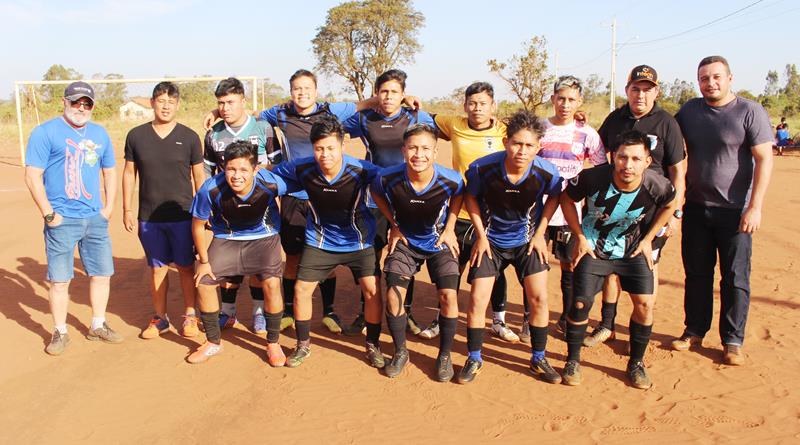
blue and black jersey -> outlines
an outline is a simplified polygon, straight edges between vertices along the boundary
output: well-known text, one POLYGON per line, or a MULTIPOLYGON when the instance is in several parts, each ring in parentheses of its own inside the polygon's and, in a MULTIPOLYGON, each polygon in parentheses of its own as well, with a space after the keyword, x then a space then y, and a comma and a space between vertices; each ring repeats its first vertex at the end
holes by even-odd
POLYGON ((366 204, 367 188, 377 174, 378 168, 369 162, 344 155, 342 169, 336 177, 329 181, 325 178, 313 157, 303 158, 280 164, 273 172, 284 179, 290 192, 301 190, 307 192, 309 208, 307 220, 305 241, 307 245, 325 250, 339 252, 349 252, 361 250, 372 246, 376 231, 375 220, 366 204))
POLYGON ((354 138, 360 137, 366 148, 366 160, 382 168, 393 166, 405 162, 402 152, 403 142, 403 134, 408 127, 417 123, 427 124, 435 128, 434 121, 428 113, 407 108, 401 108, 394 116, 388 117, 373 110, 364 110, 355 114, 343 122, 344 129, 354 138))
POLYGON ((463 180, 457 172, 436 164, 434 175, 430 183, 422 190, 418 192, 412 186, 407 175, 407 167, 404 163, 381 170, 372 185, 372 191, 385 199, 389 204, 400 230, 411 246, 424 252, 435 252, 446 249, 446 246, 434 247, 445 226, 452 197, 462 194, 463 188, 463 180))
POLYGON ((501 151, 482 157, 471 163, 466 173, 468 193, 476 198, 480 206, 482 220, 490 243, 501 248, 514 248, 528 243, 541 218, 544 195, 556 196, 560 194, 562 178, 553 164, 536 156, 525 173, 517 183, 511 183, 508 179, 505 167, 506 151, 501 151))
POLYGON ((671 181, 648 168, 644 173, 641 185, 635 191, 624 192, 617 189, 613 182, 613 165, 608 164, 581 171, 579 175, 570 180, 565 191, 571 199, 577 202, 585 199, 581 228, 598 258, 605 259, 613 259, 628 258, 637 248, 642 238, 651 227, 657 209, 667 205, 675 198, 675 191, 671 181))
POLYGON ((248 195, 241 198, 230 188, 223 172, 206 180, 196 194, 192 203, 191 213, 194 218, 210 221, 211 227, 215 237, 236 240, 249 240, 263 238, 278 234, 280 230, 280 217, 276 198, 285 194, 287 190, 285 182, 279 177, 264 169, 257 172, 254 178, 253 187, 248 195))

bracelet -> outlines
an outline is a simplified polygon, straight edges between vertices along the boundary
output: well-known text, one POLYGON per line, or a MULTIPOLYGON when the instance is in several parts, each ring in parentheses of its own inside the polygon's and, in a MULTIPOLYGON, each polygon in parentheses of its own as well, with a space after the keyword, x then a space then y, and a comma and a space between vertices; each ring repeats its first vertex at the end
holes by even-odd
POLYGON ((200 264, 209 264, 209 261, 208 260, 206 261, 199 260, 200 264))

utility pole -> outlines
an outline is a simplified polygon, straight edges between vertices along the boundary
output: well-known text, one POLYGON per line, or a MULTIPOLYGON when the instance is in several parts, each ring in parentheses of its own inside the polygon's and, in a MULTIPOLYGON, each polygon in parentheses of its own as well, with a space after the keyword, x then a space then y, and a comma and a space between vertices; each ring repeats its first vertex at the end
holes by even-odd
POLYGON ((610 107, 609 111, 611 112, 615 110, 615 102, 616 96, 615 87, 616 65, 617 48, 616 39, 616 20, 615 16, 612 20, 611 29, 611 64, 610 95, 610 107))

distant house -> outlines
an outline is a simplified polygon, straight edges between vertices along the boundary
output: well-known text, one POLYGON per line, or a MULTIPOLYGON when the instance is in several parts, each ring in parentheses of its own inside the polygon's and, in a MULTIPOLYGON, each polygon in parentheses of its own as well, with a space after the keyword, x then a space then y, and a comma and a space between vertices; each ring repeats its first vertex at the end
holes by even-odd
POLYGON ((150 105, 150 99, 143 97, 133 97, 123 105, 119 107, 119 115, 121 120, 150 120, 154 118, 154 113, 150 105))

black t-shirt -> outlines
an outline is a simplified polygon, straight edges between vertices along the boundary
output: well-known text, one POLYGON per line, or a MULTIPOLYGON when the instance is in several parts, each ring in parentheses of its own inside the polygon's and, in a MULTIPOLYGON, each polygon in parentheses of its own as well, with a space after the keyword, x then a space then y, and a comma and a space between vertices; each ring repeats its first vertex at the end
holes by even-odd
POLYGON ((648 135, 651 140, 651 152, 652 162, 649 168, 669 178, 668 168, 682 161, 685 157, 684 140, 676 120, 668 113, 655 104, 652 110, 648 114, 637 119, 632 115, 629 105, 625 105, 608 114, 598 131, 604 146, 610 152, 615 152, 619 145, 618 136, 625 131, 635 129, 648 135))
POLYGON ((180 123, 162 140, 154 130, 150 122, 131 129, 127 136, 124 151, 126 161, 135 162, 139 178, 139 206, 138 219, 142 221, 159 222, 169 222, 182 221, 191 219, 190 209, 193 196, 191 177, 191 167, 203 162, 202 150, 199 136, 194 131, 180 123))

